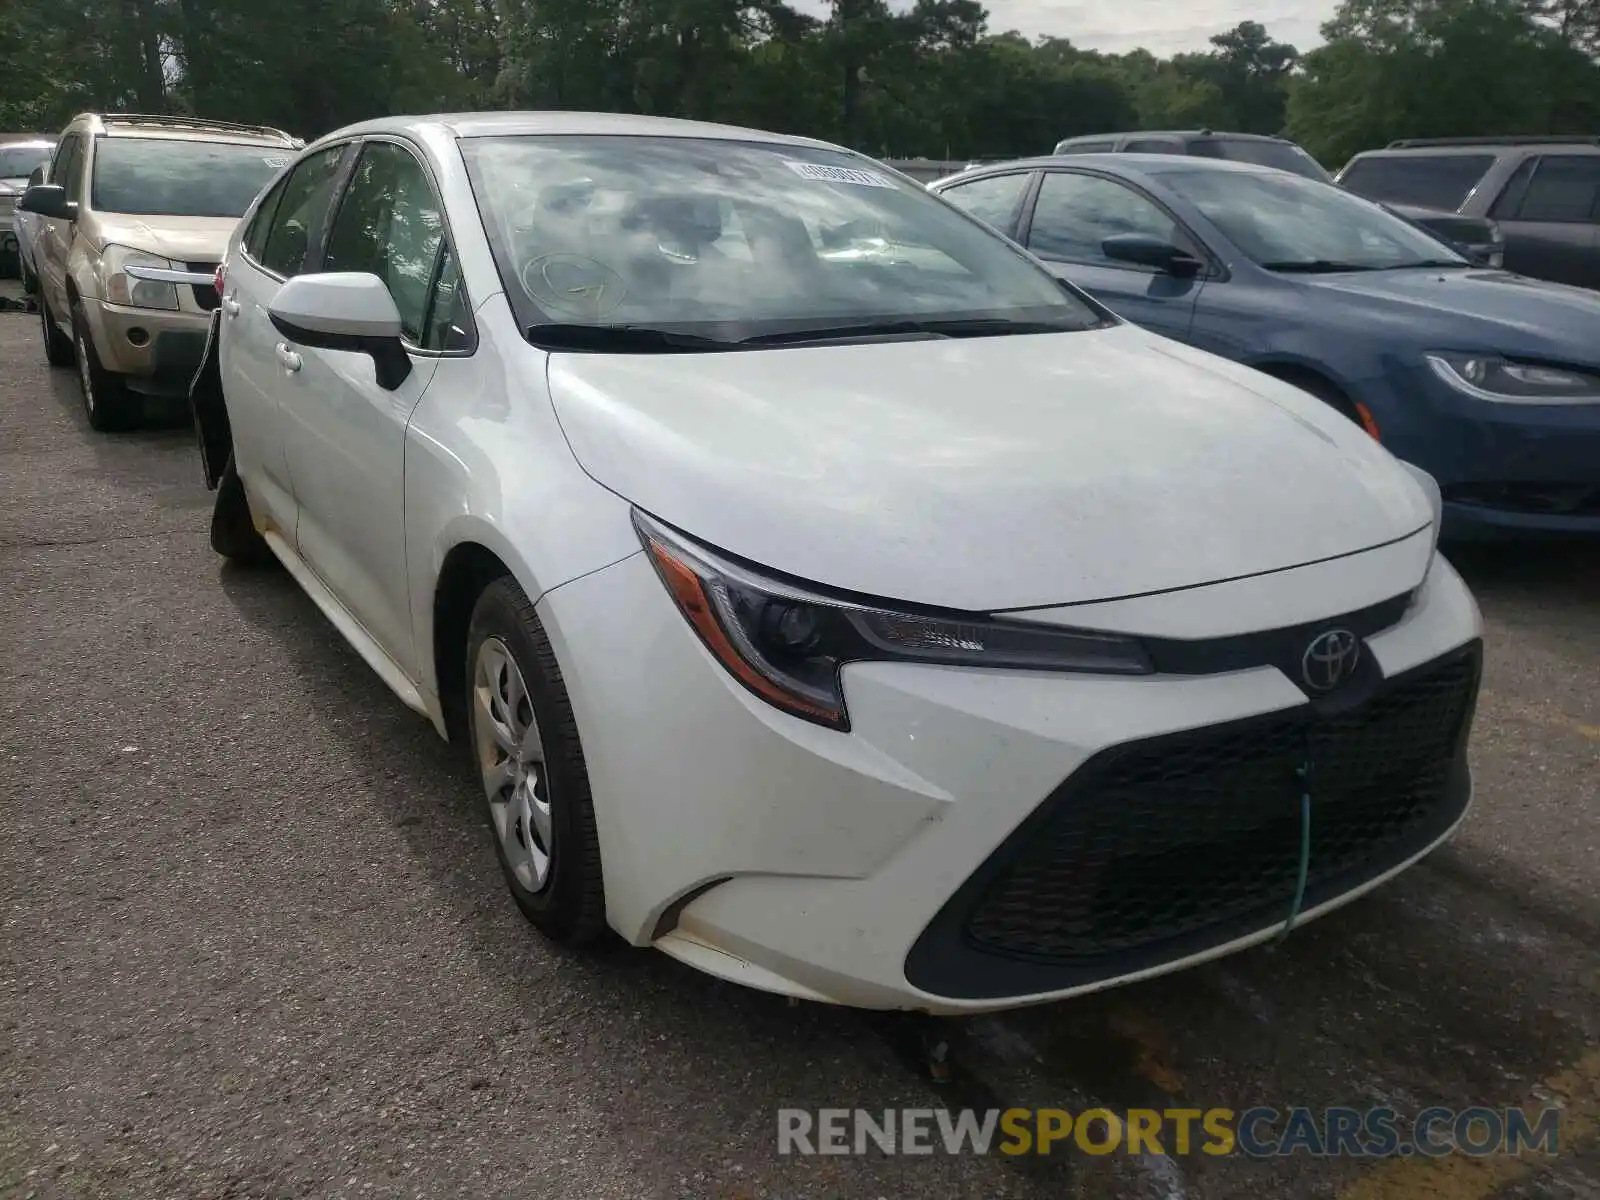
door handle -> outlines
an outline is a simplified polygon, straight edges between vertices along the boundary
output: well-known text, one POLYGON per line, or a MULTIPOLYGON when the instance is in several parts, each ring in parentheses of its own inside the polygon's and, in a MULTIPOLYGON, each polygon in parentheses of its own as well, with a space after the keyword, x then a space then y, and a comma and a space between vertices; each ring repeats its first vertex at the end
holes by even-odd
POLYGON ((292 373, 302 369, 302 357, 285 343, 278 343, 275 347, 276 357, 286 371, 292 373))
POLYGON ((230 297, 224 297, 222 301, 222 305, 226 314, 230 317, 234 317, 238 315, 240 311, 240 303, 230 297))

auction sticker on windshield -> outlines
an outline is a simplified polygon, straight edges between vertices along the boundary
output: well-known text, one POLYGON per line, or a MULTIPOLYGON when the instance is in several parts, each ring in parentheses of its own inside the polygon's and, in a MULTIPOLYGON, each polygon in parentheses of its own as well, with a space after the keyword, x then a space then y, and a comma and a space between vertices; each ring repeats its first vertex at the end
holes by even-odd
POLYGON ((884 177, 874 172, 862 169, 838 167, 806 162, 785 160, 785 165, 801 177, 813 180, 893 189, 894 184, 884 177))

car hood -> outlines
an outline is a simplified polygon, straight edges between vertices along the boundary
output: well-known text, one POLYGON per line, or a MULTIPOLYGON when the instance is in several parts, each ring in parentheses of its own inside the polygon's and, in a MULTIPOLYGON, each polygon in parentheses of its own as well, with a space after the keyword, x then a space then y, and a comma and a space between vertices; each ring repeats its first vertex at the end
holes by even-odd
MULTIPOLYGON (((1410 308, 1437 326, 1442 323, 1452 343, 1485 335, 1471 328, 1474 322, 1491 328, 1486 335, 1499 336, 1512 331, 1541 346, 1568 343, 1583 361, 1595 360, 1595 330, 1600 327, 1600 293, 1493 269, 1462 269, 1434 270, 1420 268, 1310 277, 1302 282, 1314 292, 1332 292, 1353 298, 1368 312, 1374 300, 1410 308)), ((1480 347, 1463 343, 1435 347, 1441 349, 1476 349, 1480 347)), ((1497 344, 1483 349, 1510 350, 1497 344)))
POLYGON ((20 193, 27 189, 27 177, 17 177, 0 179, 0 194, 13 193, 20 193))
POLYGON ((684 355, 551 354, 547 373, 557 413, 577 459, 596 480, 653 515, 720 550, 811 582, 872 596, 977 611, 1110 599, 1253 575, 1364 550, 1425 528, 1431 515, 1423 490, 1367 435, 1296 388, 1130 326, 1090 332, 823 346, 684 355))
POLYGON ((95 235, 102 246, 113 244, 122 245, 180 262, 221 262, 229 240, 238 223, 238 218, 180 217, 151 215, 137 216, 97 213, 95 235))

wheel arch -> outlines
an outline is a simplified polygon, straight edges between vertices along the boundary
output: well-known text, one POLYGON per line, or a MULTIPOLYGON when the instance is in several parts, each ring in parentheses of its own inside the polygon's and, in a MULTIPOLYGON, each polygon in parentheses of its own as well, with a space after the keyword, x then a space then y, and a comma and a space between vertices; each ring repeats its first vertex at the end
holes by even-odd
POLYGON ((1253 368, 1311 394, 1376 438, 1376 428, 1371 415, 1356 397, 1348 385, 1322 366, 1295 359, 1269 359, 1249 362, 1253 368))

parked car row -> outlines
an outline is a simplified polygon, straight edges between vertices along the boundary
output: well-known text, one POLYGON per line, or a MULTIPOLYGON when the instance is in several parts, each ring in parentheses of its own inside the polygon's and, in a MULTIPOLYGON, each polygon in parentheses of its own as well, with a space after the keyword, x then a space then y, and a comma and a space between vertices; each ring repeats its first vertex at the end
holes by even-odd
POLYGON ((860 155, 809 139, 663 119, 580 113, 506 113, 375 120, 291 148, 269 132, 81 117, 23 204, 53 230, 41 328, 52 363, 76 360, 90 421, 107 425, 107 386, 155 387, 143 357, 109 358, 140 329, 187 365, 218 554, 236 563, 278 560, 367 663, 476 766, 495 852, 513 900, 549 937, 580 945, 609 930, 719 976, 796 997, 871 1007, 967 1012, 1060 998, 1175 969, 1270 939, 1381 884, 1451 836, 1472 799, 1467 744, 1481 671, 1481 622, 1470 594, 1438 549, 1447 503, 1498 527, 1600 528, 1600 514, 1462 490, 1595 481, 1599 364, 1573 331, 1594 329, 1600 299, 1473 266, 1418 228, 1335 186, 1250 164, 1142 154, 1073 155, 985 167, 927 188, 860 155), (135 175, 134 161, 186 162, 210 143, 205 185, 135 175), (200 204, 236 154, 271 167, 260 179, 200 204))
MULTIPOLYGON (((1310 154, 1289 139, 1262 135, 1205 130, 1153 131, 1079 136, 1061 140, 1054 149, 1056 155, 1120 152, 1174 154, 1248 163, 1279 169, 1321 182, 1336 182, 1333 176, 1310 154)), ((1479 265, 1502 267, 1505 247, 1504 237, 1496 223, 1486 217, 1457 213, 1455 204, 1438 205, 1419 201, 1417 196, 1390 197, 1384 206, 1402 218, 1425 229, 1479 265)))
POLYGON ((1117 153, 1064 156, 987 166, 938 180, 930 188, 1025 245, 1062 279, 1083 287, 1127 318, 1167 336, 1277 376, 1313 393, 1402 456, 1432 472, 1444 492, 1450 535, 1600 531, 1600 294, 1474 266, 1438 240, 1350 192, 1305 176, 1209 157, 1117 153))
POLYGON ((25 135, 0 135, 0 278, 16 276, 24 271, 23 265, 27 260, 23 253, 19 229, 21 223, 15 209, 16 202, 36 177, 53 152, 54 140, 46 137, 25 135))

